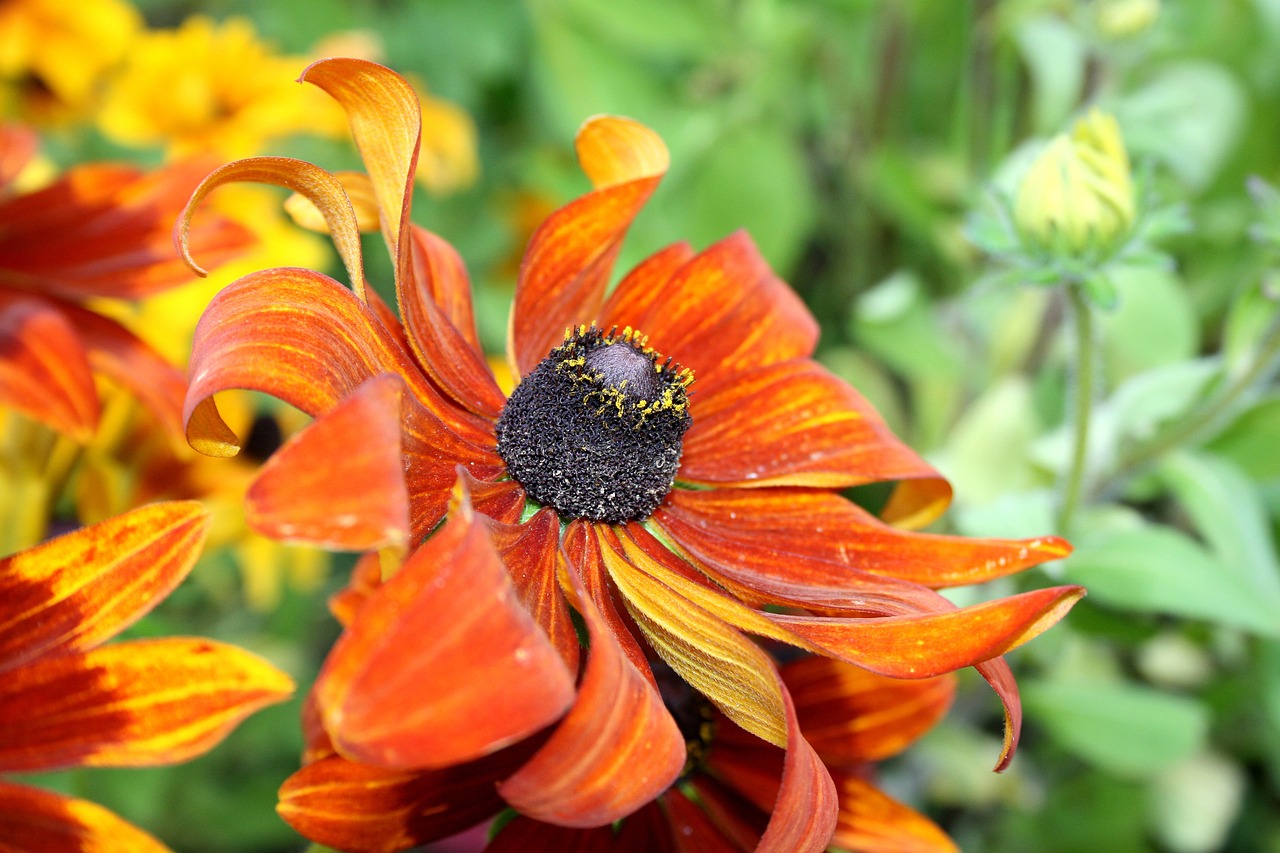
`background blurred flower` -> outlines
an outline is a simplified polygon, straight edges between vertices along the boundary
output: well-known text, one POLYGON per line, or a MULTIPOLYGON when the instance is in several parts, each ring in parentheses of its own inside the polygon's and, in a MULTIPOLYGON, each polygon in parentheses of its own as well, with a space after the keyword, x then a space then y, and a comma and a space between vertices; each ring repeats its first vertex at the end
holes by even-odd
MULTIPOLYGON (((175 502, 147 506, 50 541, 0 561, 0 772, 10 773, 93 766, 147 766, 182 762, 210 750, 248 714, 286 698, 294 690, 290 679, 267 662, 234 646, 196 638, 151 639, 101 645, 153 608, 181 582, 195 562, 208 529, 209 515, 197 502, 175 502)), ((0 781, 0 828, 7 847, 32 853, 76 849, 164 850, 154 839, 90 803, 0 781)))
POLYGON ((85 117, 95 102, 103 76, 122 59, 142 24, 142 17, 127 0, 86 0, 70 4, 55 0, 7 0, 0 4, 0 77, 9 91, 4 99, 13 102, 6 115, 34 122, 53 122, 85 117))
POLYGON ((203 151, 233 157, 257 153, 266 141, 295 133, 340 133, 345 125, 341 113, 323 99, 312 95, 300 95, 291 75, 305 60, 278 54, 258 36, 253 25, 245 18, 230 18, 221 22, 198 15, 187 18, 176 30, 149 30, 133 45, 119 72, 111 79, 98 120, 104 133, 121 143, 137 146, 160 145, 173 157, 203 151))

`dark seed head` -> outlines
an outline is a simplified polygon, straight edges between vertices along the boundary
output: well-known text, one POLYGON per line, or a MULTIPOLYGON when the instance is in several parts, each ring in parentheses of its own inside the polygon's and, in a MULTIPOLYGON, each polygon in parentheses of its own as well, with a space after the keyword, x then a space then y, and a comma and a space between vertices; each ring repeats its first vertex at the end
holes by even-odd
POLYGON ((562 516, 614 523, 646 518, 670 491, 680 460, 683 436, 689 427, 688 390, 693 374, 668 362, 660 364, 654 351, 645 347, 645 338, 632 330, 604 333, 593 326, 566 333, 566 340, 524 378, 509 399, 497 423, 498 450, 512 476, 533 500, 556 509, 562 516))

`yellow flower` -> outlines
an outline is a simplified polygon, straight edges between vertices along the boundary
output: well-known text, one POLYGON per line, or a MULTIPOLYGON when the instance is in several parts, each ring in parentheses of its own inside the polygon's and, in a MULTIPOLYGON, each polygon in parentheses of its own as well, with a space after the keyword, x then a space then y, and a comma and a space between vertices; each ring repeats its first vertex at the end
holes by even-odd
POLYGON ((122 143, 132 145, 164 145, 172 156, 203 150, 231 157, 255 153, 270 139, 298 132, 336 133, 345 130, 345 122, 339 111, 293 82, 298 66, 305 63, 297 57, 278 55, 258 37, 250 21, 233 17, 219 24, 205 16, 192 16, 176 30, 150 31, 135 44, 117 77, 111 82, 99 119, 103 133, 122 143))
POLYGON ((4 0, 0 5, 0 76, 18 84, 16 111, 29 120, 63 118, 89 105, 101 76, 120 60, 142 24, 141 15, 124 0, 79 0, 73 3, 62 0, 4 0))
POLYGON ((457 104, 428 94, 419 86, 418 91, 422 112, 422 137, 416 174, 416 180, 430 192, 439 195, 446 195, 471 185, 477 179, 479 170, 477 151, 476 128, 470 116, 457 104))
POLYGON ((1127 153, 1115 118, 1094 108, 1075 124, 1070 134, 1056 136, 1030 166, 1019 187, 1014 210, 1016 224, 1026 238, 1043 249, 1068 256, 1092 255, 1112 248, 1127 235, 1134 222, 1136 210, 1135 196, 1127 153))

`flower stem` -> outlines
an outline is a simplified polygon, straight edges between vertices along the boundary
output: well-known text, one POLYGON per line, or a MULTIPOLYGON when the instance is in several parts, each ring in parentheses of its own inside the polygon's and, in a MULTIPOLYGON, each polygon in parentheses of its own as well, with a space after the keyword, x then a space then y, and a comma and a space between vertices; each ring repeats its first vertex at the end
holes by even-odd
POLYGON ((1071 301, 1075 336, 1072 367, 1073 405, 1071 413, 1073 438, 1071 460, 1064 485, 1057 523, 1058 533, 1069 534, 1070 526, 1081 499, 1088 460, 1089 425, 1094 396, 1095 366, 1093 319, 1091 308, 1080 284, 1072 283, 1066 289, 1071 301))

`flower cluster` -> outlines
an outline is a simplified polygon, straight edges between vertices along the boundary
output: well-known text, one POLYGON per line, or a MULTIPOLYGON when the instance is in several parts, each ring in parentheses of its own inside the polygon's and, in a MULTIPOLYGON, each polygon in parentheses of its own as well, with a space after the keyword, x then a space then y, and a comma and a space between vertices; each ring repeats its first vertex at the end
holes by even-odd
MULTIPOLYGON (((1057 622, 1084 592, 1078 587, 1048 588, 958 609, 935 590, 996 579, 1069 552, 1059 538, 986 541, 910 531, 937 518, 951 496, 946 481, 894 436, 862 396, 815 362, 816 321, 741 232, 698 252, 682 242, 660 250, 609 287, 623 237, 667 170, 668 151, 656 133, 631 120, 600 116, 581 127, 576 148, 594 190, 551 214, 533 235, 521 266, 510 323, 508 357, 519 387, 504 395, 480 348, 466 269, 446 241, 409 221, 421 126, 418 99, 405 79, 370 61, 331 58, 311 65, 300 78, 332 95, 348 115, 394 267, 398 317, 365 282, 357 217, 340 178, 310 163, 272 156, 236 161, 213 172, 193 195, 187 217, 218 186, 245 180, 280 184, 304 196, 323 218, 345 265, 351 288, 308 268, 272 268, 246 275, 214 297, 196 330, 184 416, 187 439, 207 455, 234 456, 239 441, 220 416, 213 396, 236 387, 271 394, 316 418, 265 463, 247 498, 251 524, 280 539, 369 552, 333 608, 347 629, 327 658, 309 702, 307 764, 281 791, 280 813, 307 837, 349 850, 398 850, 458 831, 511 808, 521 816, 494 837, 492 850, 605 839, 640 850, 710 825, 733 846, 820 851, 836 838, 867 838, 896 812, 846 769, 857 750, 828 748, 797 711, 829 692, 858 693, 841 673, 853 666, 880 679, 933 679, 972 665, 994 686, 1006 709, 1005 767, 1017 742, 1022 712, 1004 654, 1057 622), (841 495, 844 488, 885 480, 899 483, 878 518, 841 495), (803 690, 774 661, 785 647, 829 663, 803 690), (734 760, 737 746, 772 758, 734 760)), ((938 706, 935 694, 897 693, 879 680, 871 693, 909 719, 938 706)), ((899 746, 919 731, 897 728, 899 746)), ((179 245, 192 256, 184 221, 179 245)))

